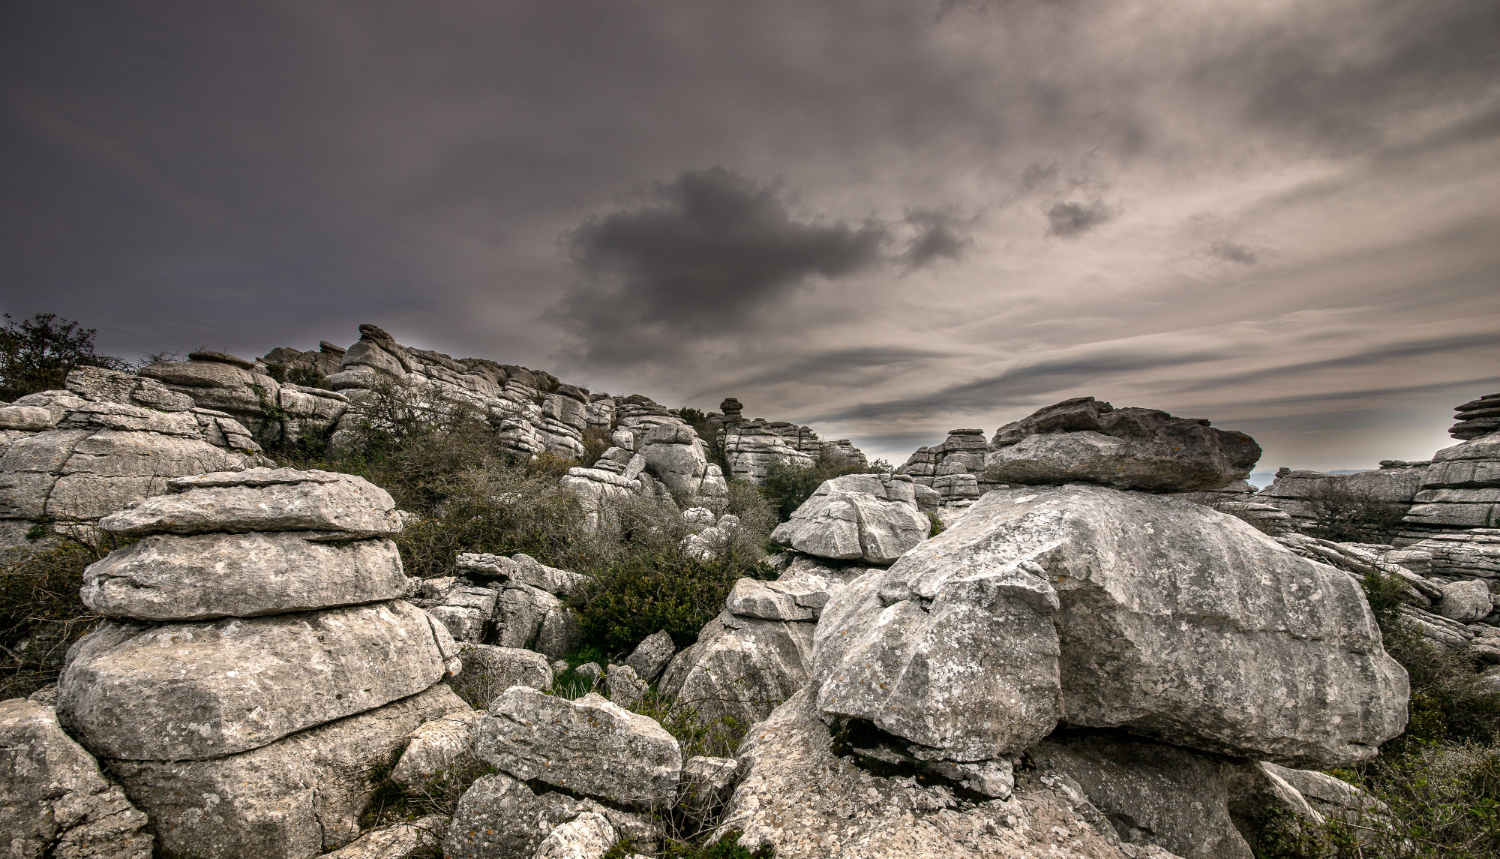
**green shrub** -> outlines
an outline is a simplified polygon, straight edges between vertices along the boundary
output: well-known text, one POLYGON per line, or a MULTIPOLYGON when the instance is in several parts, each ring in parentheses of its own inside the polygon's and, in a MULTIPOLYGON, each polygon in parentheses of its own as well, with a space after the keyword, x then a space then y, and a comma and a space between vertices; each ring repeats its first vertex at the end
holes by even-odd
POLYGON ((318 388, 327 390, 332 388, 326 376, 315 368, 303 367, 289 367, 279 364, 271 363, 266 365, 266 373, 277 382, 282 384, 289 383, 305 387, 318 388))
POLYGON ((760 491, 776 512, 780 522, 787 521, 799 506, 806 501, 821 484, 830 479, 848 474, 871 473, 873 469, 835 463, 821 457, 811 466, 799 466, 791 463, 775 462, 768 467, 766 476, 760 483, 760 491))
POLYGON ((0 556, 0 650, 5 658, 0 671, 0 699, 25 696, 56 681, 69 646, 95 627, 100 619, 83 605, 79 595, 84 569, 100 556, 95 550, 81 544, 70 542, 49 549, 10 549, 0 556))
POLYGON ((1371 494, 1330 480, 1310 494, 1307 499, 1313 515, 1310 533, 1333 541, 1375 543, 1388 543, 1400 529, 1407 506, 1384 500, 1371 494))
POLYGON ((32 393, 63 388, 67 375, 78 367, 89 366, 120 370, 129 370, 129 365, 122 359, 96 354, 94 342, 96 329, 79 329, 78 323, 59 318, 55 314, 37 313, 30 319, 17 322, 8 314, 2 314, 6 324, 0 328, 0 401, 7 402, 32 393))

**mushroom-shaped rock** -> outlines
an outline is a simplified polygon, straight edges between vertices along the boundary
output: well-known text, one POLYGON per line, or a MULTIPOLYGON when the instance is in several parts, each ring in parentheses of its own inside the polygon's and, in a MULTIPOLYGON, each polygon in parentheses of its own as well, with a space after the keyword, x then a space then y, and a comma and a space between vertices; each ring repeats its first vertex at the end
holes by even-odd
POLYGON ((1246 477, 1260 457, 1261 449, 1248 434, 1211 428, 1208 421, 1178 418, 1160 410, 1115 407, 1085 396, 1049 406, 1021 420, 1001 427, 993 438, 983 478, 988 482, 1018 484, 1054 484, 1081 482, 1154 492, 1186 492, 1219 488, 1246 477))

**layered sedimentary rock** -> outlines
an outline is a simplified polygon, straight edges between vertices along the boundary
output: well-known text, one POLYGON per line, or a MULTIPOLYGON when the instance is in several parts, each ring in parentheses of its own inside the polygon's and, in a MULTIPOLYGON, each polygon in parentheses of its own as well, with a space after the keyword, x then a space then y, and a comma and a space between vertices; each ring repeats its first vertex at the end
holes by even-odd
POLYGON ((824 482, 793 514, 790 520, 778 526, 772 533, 772 540, 780 545, 808 555, 836 560, 861 560, 867 564, 891 564, 906 551, 926 539, 931 529, 930 519, 918 509, 915 487, 910 478, 899 475, 848 475, 824 482))
POLYGON ((1367 758, 1405 726, 1406 673, 1386 655, 1359 586, 1343 573, 1296 556, 1237 519, 1184 501, 1094 487, 1070 486, 1053 489, 1013 489, 989 493, 952 529, 911 551, 889 570, 864 574, 832 598, 817 629, 814 670, 820 709, 828 718, 863 719, 952 760, 975 760, 1025 749, 1050 732, 1058 720, 1084 726, 1121 727, 1203 749, 1297 764, 1342 765, 1367 758))
POLYGON ((1344 474, 1332 474, 1284 469, 1278 472, 1273 483, 1256 494, 1255 502, 1272 505, 1288 515, 1292 526, 1305 529, 1330 514, 1348 510, 1352 504, 1363 504, 1387 519, 1398 519, 1410 510, 1431 470, 1430 462, 1385 461, 1378 470, 1344 474))
POLYGON ((1437 452, 1425 474, 1412 506, 1405 516, 1404 523, 1414 537, 1422 537, 1434 531, 1500 528, 1500 432, 1477 437, 1437 452))
POLYGON ((421 723, 467 707, 439 680, 460 670, 457 645, 440 622, 400 598, 406 582, 388 535, 401 527, 389 496, 358 478, 327 473, 258 468, 204 475, 170 483, 176 494, 149 499, 108 517, 101 527, 145 538, 91 566, 84 591, 85 602, 114 618, 73 646, 58 688, 58 718, 116 777, 133 803, 151 816, 161 855, 211 857, 313 856, 356 837, 358 818, 373 790, 369 770, 390 760, 421 723))
MULTIPOLYGON (((832 596, 866 570, 858 566, 827 566, 818 559, 789 553, 782 574, 775 581, 739 580, 727 598, 724 610, 700 632, 697 642, 674 656, 662 673, 658 688, 663 694, 689 702, 706 722, 728 715, 745 725, 762 719, 806 683, 810 675, 813 634, 819 617, 832 596)), ((630 660, 646 678, 663 655, 671 653, 671 638, 660 633, 644 642, 630 660)))
POLYGON ((998 429, 991 441, 984 477, 991 482, 1010 484, 1049 484, 1079 482, 1154 492, 1185 492, 1212 489, 1246 478, 1261 454, 1259 446, 1246 434, 1212 428, 1207 420, 1178 418, 1156 409, 1114 408, 1111 404, 1084 397, 1061 402, 998 429))
POLYGON ((1467 440, 1495 433, 1500 430, 1500 393, 1483 396, 1455 407, 1456 424, 1448 430, 1452 437, 1467 440))
POLYGON ((759 418, 747 420, 742 417, 743 406, 737 399, 729 398, 721 403, 723 430, 722 447, 733 478, 758 483, 765 478, 772 465, 778 463, 807 468, 821 461, 834 465, 853 468, 864 468, 869 464, 866 456, 846 439, 823 441, 810 428, 783 421, 769 421, 759 418))
POLYGON ((896 472, 910 476, 919 484, 929 487, 940 495, 942 503, 965 505, 975 500, 985 492, 1000 485, 987 480, 984 475, 989 447, 983 429, 973 428, 952 429, 943 443, 936 446, 919 448, 896 472))
POLYGON ((153 380, 114 371, 83 367, 68 376, 68 390, 32 394, 0 408, 0 547, 21 544, 29 530, 54 530, 87 540, 93 537, 97 519, 127 504, 164 491, 172 478, 212 471, 235 470, 264 462, 248 430, 227 414, 194 407, 193 401, 153 380))

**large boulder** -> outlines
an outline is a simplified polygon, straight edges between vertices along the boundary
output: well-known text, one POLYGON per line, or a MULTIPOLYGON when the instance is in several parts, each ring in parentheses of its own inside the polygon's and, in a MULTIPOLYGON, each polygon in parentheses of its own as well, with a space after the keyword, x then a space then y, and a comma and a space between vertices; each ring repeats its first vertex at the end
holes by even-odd
POLYGON ((748 619, 724 611, 703 628, 696 643, 677 654, 662 675, 657 689, 665 695, 685 702, 696 709, 700 720, 710 722, 728 716, 746 725, 764 718, 807 682, 811 662, 814 623, 748 619))
POLYGON ((444 856, 454 859, 530 859, 558 829, 586 815, 602 817, 619 837, 630 839, 637 850, 652 851, 662 835, 658 826, 638 815, 555 791, 535 792, 526 784, 503 773, 494 773, 477 779, 461 797, 444 843, 444 856))
POLYGON ((101 519, 100 528, 124 536, 260 531, 307 531, 332 532, 337 538, 346 539, 393 535, 402 527, 390 494, 357 476, 314 470, 254 468, 239 472, 219 472, 175 479, 167 484, 174 494, 149 498, 101 519))
POLYGON ((216 759, 192 761, 109 761, 108 772, 119 780, 132 800, 149 815, 158 835, 162 856, 171 859, 306 859, 346 844, 359 835, 359 818, 377 789, 370 772, 391 762, 420 723, 469 709, 446 686, 439 684, 420 693, 353 716, 300 732, 253 750, 216 759))
POLYGON ((744 774, 725 811, 719 834, 740 830, 739 843, 748 848, 771 844, 778 859, 1022 859, 1045 856, 1055 859, 1124 859, 1128 856, 1171 857, 1160 852, 1125 853, 1107 822, 1082 798, 1063 786, 1023 774, 1011 799, 980 801, 962 796, 949 785, 918 780, 914 772, 873 773, 861 767, 839 749, 827 726, 819 718, 812 688, 798 693, 752 730, 738 753, 738 767, 744 774))
POLYGON ((424 690, 444 677, 446 659, 430 618, 419 609, 398 601, 285 616, 152 626, 110 622, 75 645, 59 684, 58 713, 64 724, 88 748, 101 757, 131 760, 201 760, 261 747, 294 732, 365 711, 424 690))
POLYGON ((1347 574, 1295 555, 1238 519, 1180 499, 1078 485, 1054 488, 997 490, 983 497, 956 526, 910 552, 888 571, 867 574, 833 597, 818 627, 814 658, 819 704, 826 716, 863 719, 956 761, 1022 750, 1049 733, 1057 719, 1079 726, 1120 727, 1204 750, 1299 765, 1340 766, 1363 760, 1405 727, 1407 680, 1404 670, 1382 650, 1380 633, 1358 585, 1347 574))
POLYGON ((849 475, 825 481, 794 513, 790 520, 777 526, 771 537, 778 544, 809 555, 836 560, 860 560, 873 564, 891 564, 906 551, 926 539, 931 529, 930 520, 917 507, 914 486, 909 478, 894 479, 889 475, 849 475))
POLYGON ((1138 408, 1115 409, 1111 404, 1087 397, 1071 399, 1042 409, 1023 419, 1001 427, 992 439, 984 474, 986 482, 1013 484, 1054 484, 1081 482, 1154 492, 1183 492, 1213 489, 1247 477, 1262 453, 1260 447, 1245 433, 1210 428, 1209 421, 1179 418, 1162 411, 1138 408))
POLYGON ((396 599, 402 596, 407 584, 395 543, 385 538, 342 543, 312 542, 299 532, 252 532, 239 534, 151 535, 107 556, 85 570, 82 597, 88 608, 107 617, 162 621, 269 615, 396 599))
POLYGON ((572 702, 520 686, 505 691, 478 726, 478 756, 503 771, 525 781, 537 780, 564 789, 626 805, 664 808, 675 795, 683 759, 677 741, 652 719, 625 710, 592 692, 572 702))
POLYGON ((1432 464, 1427 470, 1414 504, 1407 513, 1404 523, 1419 529, 1491 529, 1500 527, 1500 431, 1478 437, 1468 436, 1471 440, 1439 451, 1434 455, 1432 464))
POLYGON ((8 859, 51 857, 58 859, 151 859, 153 837, 147 829, 147 817, 130 803, 120 788, 106 781, 94 759, 63 731, 51 708, 20 698, 0 701, 0 846, 8 859))

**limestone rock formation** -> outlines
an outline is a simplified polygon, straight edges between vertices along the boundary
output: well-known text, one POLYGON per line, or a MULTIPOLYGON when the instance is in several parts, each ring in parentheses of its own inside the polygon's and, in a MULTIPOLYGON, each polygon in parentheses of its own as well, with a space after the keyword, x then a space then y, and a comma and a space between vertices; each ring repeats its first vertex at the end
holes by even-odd
POLYGON ((809 555, 838 560, 860 560, 873 564, 891 564, 905 552, 926 539, 931 529, 930 519, 917 508, 914 486, 910 478, 887 475, 848 475, 826 481, 793 514, 792 518, 775 529, 771 538, 778 544, 809 555))
POLYGON ((444 856, 468 859, 506 859, 510 857, 533 857, 548 838, 560 828, 586 815, 596 815, 604 819, 619 837, 631 839, 639 849, 654 850, 662 835, 656 825, 640 816, 586 799, 578 799, 560 792, 544 791, 538 794, 525 784, 502 772, 478 778, 462 796, 444 843, 444 856))
POLYGON ((90 541, 97 519, 127 504, 164 491, 170 478, 212 471, 235 470, 264 462, 246 428, 225 414, 193 407, 193 402, 150 379, 97 368, 81 368, 68 376, 68 390, 40 392, 0 407, 0 548, 21 544, 35 523, 47 520, 56 531, 90 541))
POLYGON ((1457 423, 1448 431, 1452 437, 1467 440, 1495 433, 1500 430, 1500 393, 1486 395, 1455 407, 1457 423))
POLYGON ((918 484, 931 488, 939 494, 942 503, 966 506, 985 492, 998 486, 986 479, 984 474, 989 446, 982 429, 974 428, 952 429, 943 443, 933 447, 920 447, 896 472, 911 476, 918 484))
POLYGON ((442 623, 397 597, 405 585, 399 562, 387 540, 366 538, 400 529, 389 496, 356 477, 259 468, 207 474, 172 483, 178 494, 149 500, 108 518, 106 526, 146 535, 146 540, 114 553, 93 567, 84 594, 118 616, 74 645, 57 689, 58 718, 103 764, 155 826, 160 854, 169 857, 307 857, 341 846, 358 835, 358 818, 373 790, 368 771, 393 759, 420 723, 468 708, 439 680, 460 670, 457 647, 442 623), (126 593, 132 580, 143 584, 139 598, 126 593), (230 558, 235 546, 254 549, 242 557, 230 558))
POLYGON ((420 788, 430 781, 446 776, 457 778, 477 768, 480 763, 475 753, 475 728, 482 715, 482 711, 463 709, 425 723, 409 734, 406 745, 390 774, 391 781, 402 786, 420 788))
POLYGON ((251 532, 238 534, 150 535, 90 566, 85 573, 81 598, 90 609, 104 616, 148 620, 200 620, 221 617, 251 617, 398 599, 407 587, 396 546, 390 539, 361 540, 345 543, 315 542, 296 532, 251 532), (182 588, 184 580, 195 583, 192 589, 182 588))
POLYGON ((360 478, 340 473, 311 470, 255 468, 240 472, 220 472, 171 480, 167 484, 174 494, 151 497, 101 519, 99 528, 124 536, 261 531, 299 531, 336 532, 336 539, 354 539, 391 535, 401 531, 401 523, 390 494, 360 478))
POLYGON ((1047 735, 1059 718, 1079 726, 1122 727, 1205 750, 1298 764, 1343 765, 1367 758, 1405 727, 1406 674, 1386 653, 1360 588, 1345 573, 1299 558, 1239 520, 1181 500, 1086 486, 1001 490, 985 495, 955 527, 908 553, 891 570, 868 573, 839 592, 824 609, 814 645, 818 704, 826 717, 862 719, 959 762, 1021 751, 1047 735))
MULTIPOLYGON (((689 702, 705 722, 729 715, 745 725, 762 719, 807 682, 811 665, 813 629, 830 597, 866 571, 856 566, 825 566, 819 559, 787 553, 785 567, 776 581, 739 580, 726 601, 725 610, 701 630, 697 642, 676 655, 661 676, 659 690, 666 695, 689 702)), ((657 633, 667 640, 658 646, 664 654, 671 638, 657 633)))
POLYGON ((1128 855, 1171 859, 1172 855, 1153 847, 1149 852, 1126 853, 1108 823, 1082 795, 1049 777, 1023 776, 1010 800, 975 801, 962 796, 945 783, 925 784, 910 773, 873 774, 842 753, 816 711, 815 690, 807 689, 794 696, 753 729, 737 755, 743 777, 727 807, 719 832, 742 830, 739 843, 749 848, 772 844, 778 859, 1008 859, 1044 856, 1060 859, 1125 859, 1128 855))
POLYGON ((359 834, 358 820, 372 796, 370 769, 393 759, 419 724, 469 708, 441 683, 421 693, 363 713, 307 730, 254 750, 217 759, 197 761, 108 761, 107 768, 135 803, 147 813, 156 829, 163 856, 209 859, 262 859, 269 856, 307 858, 347 844, 359 834))
POLYGON ((60 859, 151 859, 153 838, 147 828, 147 816, 136 809, 119 788, 106 781, 95 760, 62 730, 52 708, 20 698, 0 701, 0 844, 6 848, 6 857, 54 857, 60 859))
POLYGON ((810 428, 783 421, 745 420, 742 415, 743 406, 736 398, 728 398, 719 405, 723 415, 723 448, 732 478, 757 484, 766 477, 771 466, 778 463, 807 468, 821 460, 832 465, 863 469, 869 464, 865 455, 848 440, 822 441, 810 428))
POLYGON ((1277 474, 1273 483, 1255 495, 1255 501, 1272 505, 1288 515, 1293 525, 1304 529, 1316 523, 1321 508, 1333 509, 1336 505, 1362 502, 1382 506, 1393 519, 1404 515, 1412 508, 1433 463, 1387 461, 1377 470, 1338 475, 1307 471, 1293 471, 1284 469, 1277 474))
POLYGON ((502 771, 524 781, 537 780, 564 789, 626 805, 662 808, 675 796, 683 760, 676 740, 653 720, 627 711, 592 692, 572 702, 522 687, 513 687, 502 695, 478 725, 478 755, 502 771))
POLYGON ((1419 538, 1433 531, 1445 531, 1500 528, 1500 431, 1437 451, 1404 521, 1412 535, 1419 538))
POLYGON ((638 677, 648 683, 655 682, 676 653, 676 648, 672 638, 664 629, 645 638, 632 652, 625 663, 633 669, 638 677))
POLYGON ((482 683, 483 699, 486 704, 511 687, 518 685, 536 689, 549 689, 554 681, 554 673, 545 656, 535 651, 489 645, 464 643, 459 645, 464 667, 463 675, 465 684, 471 687, 482 683))
POLYGON ((368 832, 346 846, 326 855, 330 859, 410 859, 421 856, 429 856, 440 847, 449 822, 447 817, 440 815, 428 815, 411 821, 403 821, 368 832))
POLYGON ((1246 434, 1210 428, 1208 421, 1178 418, 1158 410, 1135 408, 1115 409, 1111 404, 1086 397, 1066 400, 996 430, 986 462, 985 477, 990 482, 1012 484, 1053 484, 1080 482, 1153 492, 1186 492, 1217 488, 1247 477, 1260 455, 1262 449, 1246 434))

